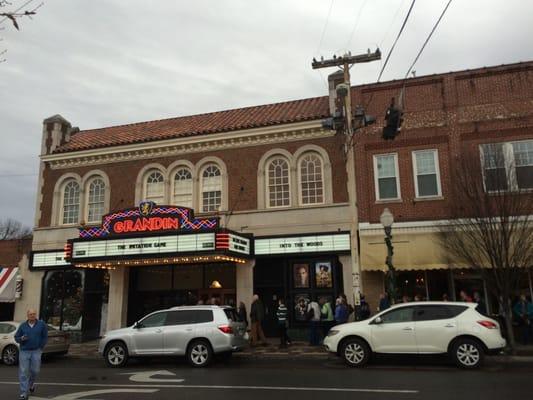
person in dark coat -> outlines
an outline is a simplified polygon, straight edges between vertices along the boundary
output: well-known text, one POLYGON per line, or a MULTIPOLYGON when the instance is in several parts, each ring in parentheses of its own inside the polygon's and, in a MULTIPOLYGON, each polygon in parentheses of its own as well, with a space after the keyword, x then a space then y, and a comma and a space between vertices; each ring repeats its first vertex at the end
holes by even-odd
POLYGON ((246 308, 245 304, 241 301, 237 310, 237 314, 239 321, 244 322, 247 328, 248 326, 248 320, 246 308))
POLYGON ((358 308, 358 320, 365 320, 369 318, 371 314, 370 307, 368 303, 367 303, 364 295, 360 295, 360 304, 358 308))
POLYGON ((381 295, 380 293, 379 310, 379 311, 383 311, 389 308, 390 308, 390 302, 387 293, 382 293, 381 295))
POLYGON ((262 322, 265 315, 265 311, 264 306, 257 294, 254 294, 250 312, 251 330, 251 340, 250 345, 253 346, 257 345, 259 340, 261 341, 261 344, 265 345, 267 344, 265 336, 262 327, 262 322))

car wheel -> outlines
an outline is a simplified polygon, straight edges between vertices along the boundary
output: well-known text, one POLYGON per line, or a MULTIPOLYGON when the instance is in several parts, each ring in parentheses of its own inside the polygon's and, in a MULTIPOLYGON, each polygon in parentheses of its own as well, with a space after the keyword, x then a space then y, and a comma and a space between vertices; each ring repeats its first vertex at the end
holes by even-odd
POLYGON ((208 365, 212 361, 213 353, 210 345, 208 341, 202 340, 195 340, 189 345, 187 353, 187 358, 190 365, 194 367, 204 367, 208 365))
POLYGON ((19 353, 18 348, 14 345, 9 345, 4 348, 4 349, 2 353, 2 360, 5 365, 10 365, 8 366, 16 365, 18 362, 19 353))
POLYGON ((371 351, 369 347, 363 340, 356 338, 352 338, 344 341, 341 346, 341 350, 340 354, 343 359, 347 365, 354 367, 361 367, 365 365, 368 361, 371 355, 371 351))
POLYGON ((467 338, 462 339, 458 339, 452 347, 451 352, 452 359, 453 359, 457 366, 467 369, 473 369, 478 367, 482 364, 484 356, 484 351, 481 345, 477 341, 467 338))
POLYGON ((128 352, 127 348, 125 344, 121 342, 111 342, 106 348, 104 354, 104 358, 108 366, 113 367, 122 367, 126 365, 128 360, 128 352))

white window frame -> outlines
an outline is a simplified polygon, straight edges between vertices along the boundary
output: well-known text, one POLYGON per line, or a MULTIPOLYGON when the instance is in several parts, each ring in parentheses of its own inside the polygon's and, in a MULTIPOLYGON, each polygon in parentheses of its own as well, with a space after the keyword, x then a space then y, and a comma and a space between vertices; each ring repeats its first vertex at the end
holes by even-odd
MULTIPOLYGON (((305 153, 301 156, 297 165, 298 173, 298 196, 299 204, 304 207, 318 205, 325 203, 325 195, 324 168, 324 161, 320 154, 313 152, 305 153), (322 201, 318 202, 308 203, 304 203, 303 198, 303 187, 302 170, 302 166, 304 159, 309 156, 313 156, 317 158, 320 163, 320 171, 322 190, 322 201)), ((290 184, 289 187, 290 190, 290 184)))
POLYGON ((165 194, 166 185, 165 178, 165 174, 161 171, 157 169, 149 169, 145 174, 143 181, 143 200, 155 201, 152 199, 154 198, 148 198, 147 194, 148 190, 148 178, 154 173, 159 173, 162 177, 163 178, 162 183, 162 187, 163 187, 161 195, 157 196, 157 197, 161 199, 159 203, 156 201, 157 204, 160 204, 165 203, 166 193, 165 194))
POLYGON ((291 163, 288 159, 283 156, 279 155, 274 157, 267 161, 265 171, 266 200, 266 207, 270 209, 274 209, 287 208, 292 206, 292 190, 291 167, 291 163), (288 204, 276 206, 277 205, 271 205, 270 200, 270 194, 269 173, 269 169, 272 163, 278 159, 283 160, 287 164, 288 168, 288 175, 287 173, 288 181, 288 204))
POLYGON ((96 176, 89 180, 86 185, 85 198, 85 220, 88 224, 92 224, 100 222, 102 217, 106 212, 106 193, 108 188, 104 179, 100 176, 96 176), (89 220, 90 204, 90 199, 91 193, 90 189, 92 184, 99 179, 103 184, 103 192, 102 209, 102 213, 99 218, 93 220, 89 220))
POLYGON ((415 186, 415 194, 417 199, 429 199, 433 198, 442 197, 442 193, 441 184, 439 163, 438 150, 436 149, 423 149, 421 150, 417 150, 412 152, 413 175, 415 186), (435 168, 436 179, 437 189, 437 194, 433 195, 422 196, 419 194, 418 177, 418 173, 416 155, 420 153, 429 153, 429 152, 433 153, 433 157, 435 168))
MULTIPOLYGON (((176 205, 190 208, 194 208, 194 176, 193 172, 188 166, 182 165, 174 169, 172 173, 171 180, 171 190, 172 204, 176 205), (182 170, 186 170, 191 176, 190 183, 190 193, 187 194, 190 196, 190 204, 187 205, 183 204, 177 204, 176 199, 176 177, 177 173, 182 170)), ((182 196, 186 194, 180 194, 182 196)))
POLYGON ((401 200, 401 195, 400 178, 398 158, 398 153, 386 153, 384 154, 377 154, 373 155, 374 175, 374 181, 376 201, 381 202, 391 202, 389 201, 396 202, 401 200), (378 157, 391 156, 391 154, 394 158, 395 170, 396 175, 397 197, 395 198, 389 198, 381 199, 379 195, 379 188, 378 165, 378 157))
POLYGON ((60 194, 61 192, 60 216, 60 224, 66 226, 70 226, 79 224, 80 218, 81 209, 82 201, 82 189, 80 183, 75 179, 68 179, 62 184, 60 194), (78 201, 77 206, 78 204, 77 216, 76 220, 72 222, 65 222, 65 188, 71 183, 75 183, 78 187, 78 201))
POLYGON ((484 146, 489 145, 502 145, 502 149, 504 160, 505 174, 509 179, 507 183, 507 191, 515 191, 532 192, 533 189, 529 188, 520 189, 518 186, 518 182, 516 174, 516 168, 513 144, 527 142, 533 142, 530 138, 529 140, 518 140, 507 142, 492 142, 480 144, 479 147, 482 176, 484 189, 486 193, 496 193, 505 191, 504 189, 492 190, 487 190, 486 186, 485 171, 485 161, 484 146))
POLYGON ((221 210, 223 205, 223 194, 224 189, 223 178, 223 173, 222 168, 218 164, 214 163, 207 163, 201 170, 199 175, 200 181, 200 195, 199 204, 201 212, 204 213, 217 212, 221 210), (219 179, 219 190, 208 190, 210 191, 205 190, 205 184, 204 180, 205 180, 204 174, 209 167, 217 167, 219 174, 217 175, 219 179), (218 207, 214 210, 206 210, 204 206, 204 193, 209 193, 216 192, 220 192, 220 201, 218 207))

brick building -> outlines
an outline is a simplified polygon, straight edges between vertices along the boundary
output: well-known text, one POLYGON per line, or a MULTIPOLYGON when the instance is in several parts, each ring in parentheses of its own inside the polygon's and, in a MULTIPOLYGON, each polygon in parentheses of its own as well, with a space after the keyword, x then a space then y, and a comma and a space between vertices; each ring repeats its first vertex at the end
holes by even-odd
MULTIPOLYGON (((357 208, 350 207, 347 167, 344 154, 345 137, 323 129, 320 122, 335 110, 335 89, 327 96, 255 107, 82 131, 58 115, 44 120, 39 184, 32 258, 22 272, 28 287, 15 311, 20 319, 26 306, 39 303, 44 319, 90 337, 133 321, 152 309, 213 298, 228 305, 243 302, 249 307, 253 292, 260 293, 267 307, 267 331, 274 328, 273 310, 277 298, 285 297, 291 306, 291 327, 304 326, 299 306, 322 296, 331 299, 345 292, 351 300, 362 290, 374 306, 383 287, 385 249, 379 217, 385 206, 394 213, 395 266, 402 271, 406 295, 421 291, 431 299, 447 291, 453 298, 456 277, 441 255, 433 237, 437 221, 450 219, 450 165, 464 143, 520 142, 528 160, 533 161, 533 62, 407 79, 405 86, 405 120, 400 137, 386 143, 381 137, 383 111, 404 85, 403 81, 353 87, 353 104, 367 105, 367 113, 378 116, 378 123, 357 132, 354 143, 357 196, 357 208), (72 257, 65 260, 63 248, 68 241, 72 257)), ((467 279, 480 291, 479 277, 462 276, 463 282, 467 279)))

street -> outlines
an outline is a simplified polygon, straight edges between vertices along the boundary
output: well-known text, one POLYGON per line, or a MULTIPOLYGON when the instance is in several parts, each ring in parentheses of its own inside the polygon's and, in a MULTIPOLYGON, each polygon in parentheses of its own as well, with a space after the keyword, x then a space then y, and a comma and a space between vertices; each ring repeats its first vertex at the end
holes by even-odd
MULTIPOLYGON (((488 359, 484 367, 476 371, 459 370, 437 358, 381 358, 373 362, 365 369, 348 369, 336 358, 255 359, 248 357, 236 356, 228 361, 219 361, 205 369, 192 369, 181 359, 165 359, 133 361, 124 369, 107 368, 101 360, 69 357, 46 360, 43 365, 36 392, 31 398, 35 400, 42 399, 68 400, 79 399, 174 399, 178 396, 187 399, 248 399, 260 400, 275 397, 282 399, 322 399, 332 395, 338 399, 382 399, 441 399, 468 400, 481 397, 485 399, 522 398, 533 391, 532 373, 533 363, 504 364, 488 359)), ((16 399, 18 395, 17 368, 0 365, 0 399, 16 399)))

